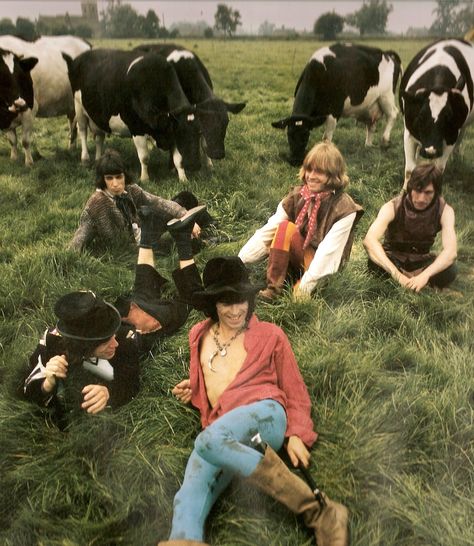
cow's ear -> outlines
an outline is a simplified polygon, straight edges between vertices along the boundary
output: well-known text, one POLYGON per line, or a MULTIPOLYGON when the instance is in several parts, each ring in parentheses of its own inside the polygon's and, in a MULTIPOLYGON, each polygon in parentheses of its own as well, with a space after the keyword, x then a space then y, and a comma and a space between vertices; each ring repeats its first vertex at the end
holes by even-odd
POLYGON ((20 59, 19 62, 20 65, 25 72, 29 72, 35 67, 39 60, 35 57, 30 57, 28 58, 20 59))
POLYGON ((466 81, 465 83, 465 78, 463 74, 461 74, 453 90, 460 91, 464 88, 466 81))
POLYGON ((246 104, 245 102, 241 103, 226 103, 225 101, 224 105, 225 104, 227 111, 228 111, 234 114, 238 114, 240 112, 245 108, 246 104))
POLYGON ((280 129, 284 129, 288 126, 290 119, 291 118, 285 118, 275 122, 272 122, 272 126, 275 128, 280 129))

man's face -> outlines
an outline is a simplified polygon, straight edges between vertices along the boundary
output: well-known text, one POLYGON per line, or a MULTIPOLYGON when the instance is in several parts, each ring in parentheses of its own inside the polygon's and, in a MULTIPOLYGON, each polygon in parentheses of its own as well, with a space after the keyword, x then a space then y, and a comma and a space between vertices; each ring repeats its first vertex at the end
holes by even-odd
POLYGON ((326 184, 328 180, 328 174, 325 172, 314 166, 309 166, 305 171, 305 181, 308 187, 311 192, 319 192, 326 191, 326 184))
POLYGON ((110 360, 115 354, 117 348, 119 344, 116 339, 115 335, 97 347, 96 348, 93 353, 93 356, 97 358, 101 358, 106 360, 110 360))
POLYGON ((435 192, 432 182, 424 188, 420 190, 415 189, 411 191, 410 195, 412 203, 415 209, 419 210, 423 210, 427 208, 432 202, 434 198, 435 192))
POLYGON ((237 330, 243 327, 245 324, 249 307, 248 300, 236 303, 230 303, 216 302, 216 309, 220 324, 230 329, 237 330))
POLYGON ((104 174, 104 181, 108 191, 113 195, 116 196, 120 195, 124 192, 125 188, 125 176, 123 172, 118 174, 104 174))

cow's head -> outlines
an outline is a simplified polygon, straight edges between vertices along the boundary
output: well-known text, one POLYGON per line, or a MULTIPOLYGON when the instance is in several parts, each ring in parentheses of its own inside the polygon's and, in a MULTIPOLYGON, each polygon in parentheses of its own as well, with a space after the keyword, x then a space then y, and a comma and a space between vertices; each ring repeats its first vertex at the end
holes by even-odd
POLYGON ((228 111, 236 114, 243 110, 247 103, 227 103, 219 99, 210 99, 198 104, 196 108, 197 115, 205 142, 207 155, 212 159, 223 159, 225 156, 225 144, 224 144, 227 126, 229 122, 228 111))
POLYGON ((182 158, 182 167, 187 171, 195 171, 199 170, 201 166, 200 159, 200 137, 201 131, 199 122, 196 116, 196 109, 190 106, 175 110, 170 113, 170 118, 172 122, 175 145, 182 158))
POLYGON ((311 129, 321 125, 326 121, 326 116, 315 116, 315 117, 300 115, 294 115, 272 123, 273 128, 283 129, 287 128, 287 134, 290 151, 290 155, 288 161, 291 165, 296 166, 301 165, 304 159, 306 148, 308 142, 311 129))
POLYGON ((21 113, 28 109, 33 107, 33 86, 30 72, 38 62, 38 58, 20 58, 9 51, 0 49, 0 128, 4 129, 8 128, 13 120, 21 113))
POLYGON ((459 133, 466 120, 469 110, 461 91, 464 86, 464 79, 462 75, 454 88, 436 87, 430 89, 420 88, 415 93, 406 91, 402 93, 405 124, 411 135, 420 142, 420 155, 427 159, 435 159, 441 157, 446 145, 454 145, 459 137, 459 133))

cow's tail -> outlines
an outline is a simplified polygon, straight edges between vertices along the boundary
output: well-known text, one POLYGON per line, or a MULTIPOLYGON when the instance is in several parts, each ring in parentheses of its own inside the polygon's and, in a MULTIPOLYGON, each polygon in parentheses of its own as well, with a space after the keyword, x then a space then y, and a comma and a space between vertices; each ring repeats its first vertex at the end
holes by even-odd
POLYGON ((400 56, 399 57, 398 53, 392 50, 384 51, 384 55, 389 57, 394 63, 393 89, 394 93, 397 86, 398 80, 403 74, 403 68, 400 56))

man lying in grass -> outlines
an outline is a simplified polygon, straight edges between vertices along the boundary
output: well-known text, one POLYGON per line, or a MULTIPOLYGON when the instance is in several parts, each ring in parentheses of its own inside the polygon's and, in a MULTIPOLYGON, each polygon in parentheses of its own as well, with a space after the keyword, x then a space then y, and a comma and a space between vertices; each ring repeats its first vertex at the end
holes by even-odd
POLYGON ((364 245, 369 257, 368 266, 371 271, 386 277, 393 277, 400 285, 419 293, 427 285, 438 288, 445 288, 455 279, 457 271, 455 263, 457 248, 454 211, 441 196, 442 186, 442 172, 433 164, 426 164, 415 167, 407 184, 407 191, 382 206, 376 219, 370 227, 364 240, 364 245), (430 252, 439 231, 441 231, 442 252, 437 256, 430 252), (384 236, 384 243, 380 242, 384 236))
POLYGON ((262 228, 258 229, 240 251, 239 256, 244 263, 252 263, 260 260, 268 255, 267 276, 267 287, 258 295, 267 300, 272 300, 282 292, 289 265, 301 278, 294 287, 294 295, 300 299, 309 297, 319 281, 323 278, 338 271, 349 258, 353 241, 355 227, 363 212, 362 208, 344 191, 349 182, 344 159, 335 145, 329 142, 316 144, 306 155, 298 176, 302 184, 295 187, 289 193, 279 204, 275 213, 262 228))
POLYGON ((283 331, 274 324, 259 321, 253 313, 257 288, 251 284, 244 263, 237 257, 212 258, 205 267, 203 274, 204 289, 194 293, 192 300, 195 307, 204 311, 209 318, 193 327, 190 333, 190 377, 176 385, 172 394, 185 403, 191 402, 199 409, 204 430, 198 436, 186 468, 183 484, 175 497, 173 520, 169 541, 158 543, 179 546, 203 544, 205 521, 214 503, 235 475, 245 479, 284 504, 295 513, 302 514, 306 523, 315 533, 319 546, 344 546, 347 542, 347 508, 324 497, 324 503, 318 501, 308 485, 291 472, 275 452, 284 445, 294 466, 308 466, 310 457, 309 449, 316 439, 310 414, 310 399, 288 340, 283 331), (264 456, 251 446, 251 440, 258 432, 266 445, 264 456))
MULTIPOLYGON (((141 218, 139 214, 140 207, 149 207, 155 214, 160 215, 165 223, 173 218, 178 218, 184 215, 187 209, 197 206, 197 198, 189 192, 182 192, 170 200, 149 193, 134 183, 121 156, 117 151, 111 149, 106 151, 102 157, 97 160, 96 167, 96 189, 87 202, 81 214, 79 226, 76 231, 70 244, 70 248, 80 251, 88 247, 96 239, 106 245, 111 243, 120 233, 127 233, 139 244, 141 233, 141 218)), ((207 226, 213 220, 205 212, 201 217, 197 217, 193 232, 194 237, 199 237, 202 228, 207 226)))
POLYGON ((131 400, 139 388, 139 367, 138 363, 140 352, 147 350, 157 335, 173 333, 184 323, 191 308, 190 301, 192 293, 202 287, 200 276, 193 259, 191 233, 197 216, 204 210, 204 205, 187 211, 179 220, 174 219, 169 222, 168 229, 176 242, 181 267, 172 274, 180 294, 175 298, 162 299, 161 288, 166 281, 154 268, 152 244, 162 232, 160 219, 152 214, 144 215, 145 219, 133 293, 118 299, 115 306, 102 300, 91 291, 73 292, 62 297, 57 301, 54 310, 58 320, 56 327, 47 330, 30 359, 28 375, 24 385, 25 397, 53 410, 56 421, 61 428, 66 427, 70 416, 79 410, 96 415, 107 407, 117 407, 131 400))

